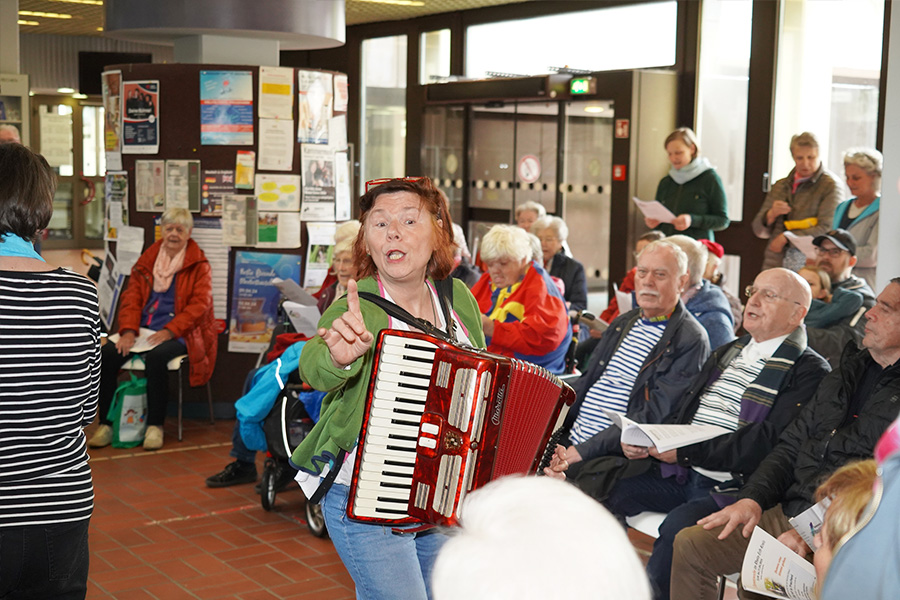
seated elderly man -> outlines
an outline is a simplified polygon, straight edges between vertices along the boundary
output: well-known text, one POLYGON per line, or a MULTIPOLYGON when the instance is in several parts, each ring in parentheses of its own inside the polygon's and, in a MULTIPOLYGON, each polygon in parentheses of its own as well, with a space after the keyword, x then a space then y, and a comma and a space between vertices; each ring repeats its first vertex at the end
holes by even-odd
POLYGON ((707 331, 711 350, 734 340, 734 320, 728 299, 720 288, 704 278, 708 251, 700 242, 684 235, 673 235, 665 239, 679 246, 688 258, 689 282, 681 298, 687 309, 701 324, 707 331))
POLYGON ((740 486, 774 447, 780 435, 811 397, 830 368, 824 358, 808 348, 803 322, 811 297, 808 284, 797 273, 778 267, 761 273, 748 290, 750 294, 745 311, 745 329, 751 334, 716 349, 708 359, 675 413, 665 420, 668 424, 717 425, 730 431, 712 439, 661 453, 654 448, 622 446, 629 459, 643 459, 648 469, 645 473, 618 481, 605 503, 610 510, 621 517, 633 516, 645 511, 669 513, 661 527, 647 569, 656 598, 668 599, 673 545, 677 532, 721 508, 709 492, 713 487, 732 488, 740 486))
POLYGON ((532 247, 526 230, 508 225, 497 225, 486 234, 481 244, 481 256, 488 270, 473 287, 472 292, 478 303, 489 351, 525 360, 543 367, 556 375, 565 372, 565 358, 572 339, 572 330, 562 294, 545 270, 532 261, 532 247))
POLYGON ((812 399, 785 430, 774 449, 763 460, 740 490, 736 502, 679 532, 675 540, 671 578, 671 598, 675 600, 701 600, 716 598, 716 576, 739 571, 752 531, 757 524, 799 554, 806 555, 810 550, 788 520, 815 504, 814 494, 818 485, 839 467, 851 461, 871 458, 877 441, 897 416, 900 409, 897 399, 900 394, 900 278, 894 278, 878 297, 875 306, 868 311, 862 350, 853 343, 847 344, 838 367, 823 379, 812 399), (739 525, 743 525, 740 535, 733 533, 739 525))
MULTIPOLYGON (((680 298, 688 280, 686 255, 677 246, 664 239, 649 244, 639 255, 635 278, 635 290, 638 308, 621 315, 611 323, 589 361, 583 376, 576 383, 576 401, 563 424, 568 431, 568 448, 559 446, 547 473, 563 470, 584 460, 621 452, 620 432, 603 411, 615 411, 641 423, 660 423, 676 406, 709 354, 709 343, 704 329, 685 308, 680 298)), ((581 469, 578 464, 571 474, 581 469)))
POLYGON ((855 291, 863 295, 863 307, 858 313, 845 318, 828 327, 817 328, 813 327, 808 328, 809 344, 829 361, 836 368, 843 349, 850 340, 858 345, 865 332, 865 319, 863 312, 875 305, 875 294, 864 279, 852 274, 853 269, 857 262, 857 244, 852 234, 842 229, 834 229, 813 239, 817 255, 816 266, 825 271, 831 279, 833 294, 839 289, 855 291))
POLYGON ((549 272, 551 276, 559 278, 564 283, 564 296, 569 310, 577 312, 587 309, 587 286, 584 268, 581 263, 566 255, 563 246, 568 236, 568 228, 566 224, 561 218, 554 216, 546 216, 536 221, 532 226, 531 232, 539 238, 542 251, 544 268, 549 272))

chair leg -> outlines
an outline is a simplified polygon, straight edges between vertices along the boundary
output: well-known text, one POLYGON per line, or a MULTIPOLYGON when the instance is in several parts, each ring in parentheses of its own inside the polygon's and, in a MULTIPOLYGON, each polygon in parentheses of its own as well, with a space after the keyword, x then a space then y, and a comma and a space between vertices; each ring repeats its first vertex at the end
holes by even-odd
POLYGON ((208 400, 209 408, 210 419, 210 423, 214 425, 215 424, 215 420, 213 403, 211 393, 211 387, 209 382, 206 383, 206 388, 208 400))
POLYGON ((717 579, 717 600, 723 600, 727 584, 727 580, 725 576, 719 575, 717 579))
POLYGON ((177 372, 178 378, 178 402, 177 417, 178 439, 179 443, 183 438, 183 367, 186 361, 182 361, 177 372))

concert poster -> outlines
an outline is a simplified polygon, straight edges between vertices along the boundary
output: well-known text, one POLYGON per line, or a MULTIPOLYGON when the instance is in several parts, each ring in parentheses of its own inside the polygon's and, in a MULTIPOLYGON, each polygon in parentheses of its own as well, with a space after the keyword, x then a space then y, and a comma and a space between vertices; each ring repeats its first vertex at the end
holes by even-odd
POLYGON ((124 108, 122 146, 122 152, 126 154, 157 154, 159 150, 159 81, 154 81, 123 82, 124 108))

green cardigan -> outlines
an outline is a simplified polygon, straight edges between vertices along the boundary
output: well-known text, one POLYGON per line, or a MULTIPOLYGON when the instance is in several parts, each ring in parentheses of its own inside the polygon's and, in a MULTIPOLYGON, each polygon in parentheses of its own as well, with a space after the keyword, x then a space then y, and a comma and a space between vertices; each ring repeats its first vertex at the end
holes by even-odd
POLYGON ((681 233, 695 239, 707 239, 714 241, 714 231, 724 230, 730 223, 727 213, 727 203, 722 181, 714 169, 709 169, 683 185, 679 185, 668 175, 660 181, 655 198, 677 216, 685 213, 691 216, 691 226, 683 231, 677 231, 672 224, 662 223, 655 228, 668 236, 681 233))
MULTIPOLYGON (((318 423, 291 455, 291 463, 302 471, 318 475, 324 466, 333 461, 341 449, 349 452, 357 442, 362 424, 365 400, 374 359, 374 343, 362 358, 355 360, 346 370, 333 366, 328 347, 321 337, 317 336, 305 344, 299 362, 301 379, 315 389, 328 392, 323 400, 318 423)), ((484 349, 485 343, 480 314, 476 301, 464 283, 453 279, 453 308, 467 331, 468 337, 473 346, 484 349)), ((360 299, 360 309, 367 329, 375 335, 389 326, 389 316, 373 303, 360 299)), ((320 328, 329 328, 331 323, 347 310, 347 300, 343 297, 334 302, 324 313, 318 324, 320 328)), ((379 294, 379 286, 376 278, 370 277, 358 282, 359 290, 379 294)))

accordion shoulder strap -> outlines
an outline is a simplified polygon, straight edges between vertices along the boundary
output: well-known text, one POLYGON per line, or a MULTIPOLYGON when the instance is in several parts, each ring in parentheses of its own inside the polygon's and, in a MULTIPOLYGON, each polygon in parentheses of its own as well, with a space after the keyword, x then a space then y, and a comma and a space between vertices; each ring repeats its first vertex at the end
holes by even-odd
POLYGON ((322 480, 319 486, 308 501, 312 504, 318 504, 323 496, 325 495, 332 485, 340 471, 347 453, 345 450, 341 449, 336 458, 329 471, 322 480))
MULTIPOLYGON (((374 293, 361 291, 358 296, 377 305, 389 315, 402 321, 409 325, 418 329, 429 335, 448 342, 453 342, 453 338, 446 332, 424 320, 413 316, 407 311, 396 304, 374 293)), ((452 300, 452 281, 447 280, 436 281, 436 287, 443 311, 445 320, 452 328, 455 323, 450 312, 450 304, 452 300), (448 302, 446 291, 449 286, 450 302, 448 302)))

